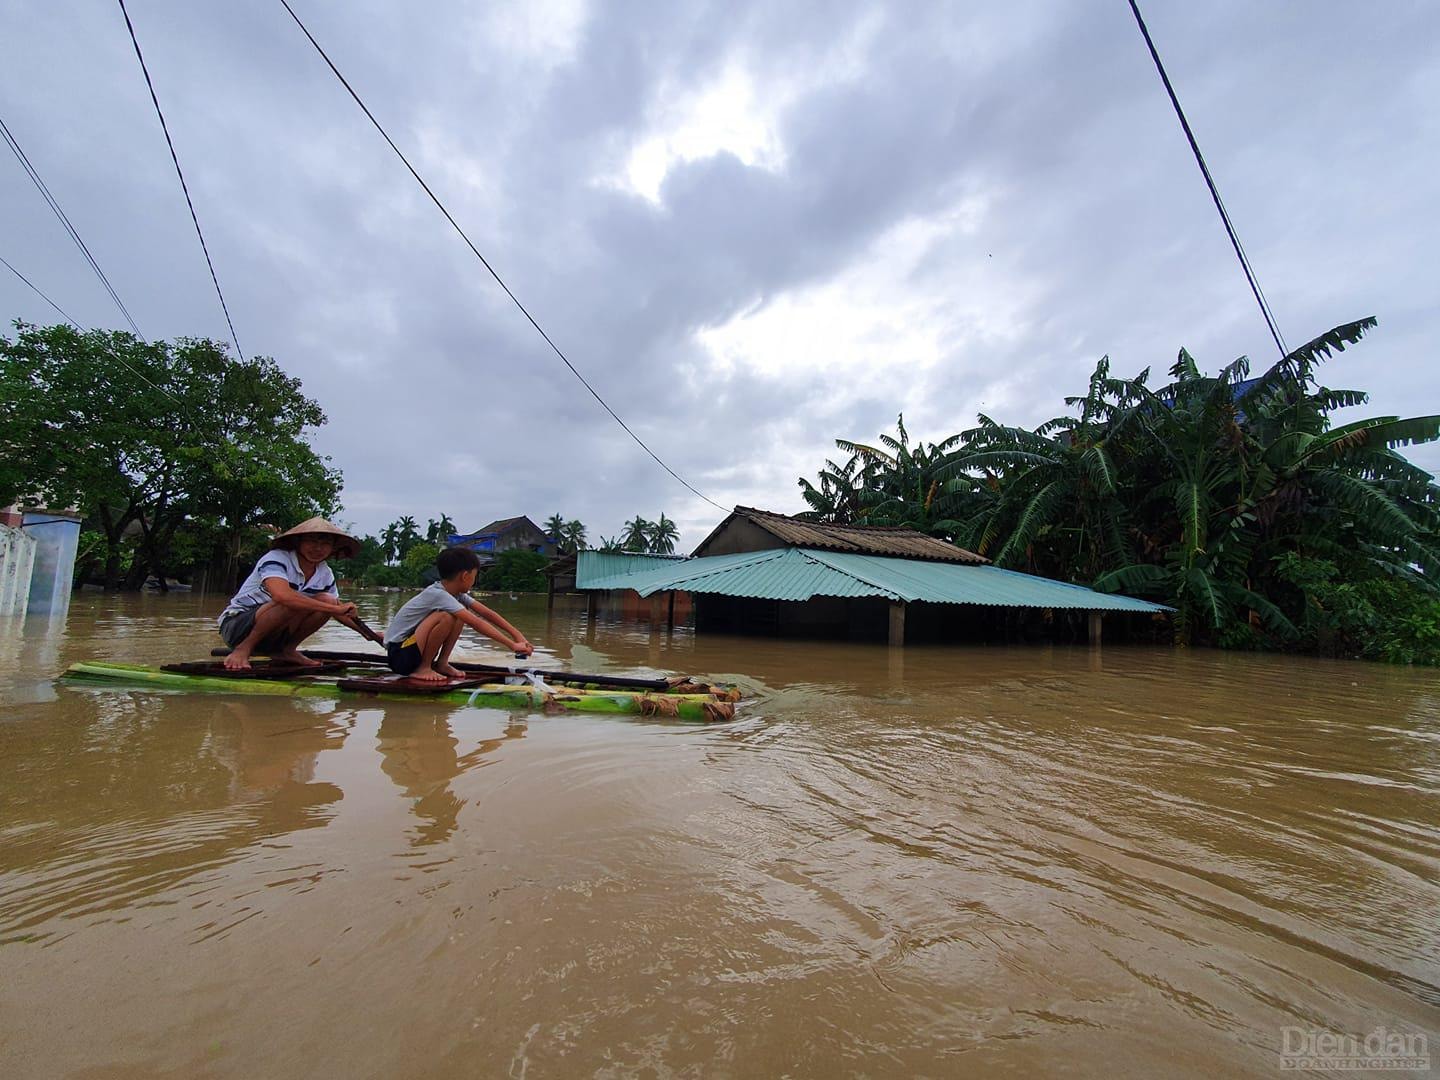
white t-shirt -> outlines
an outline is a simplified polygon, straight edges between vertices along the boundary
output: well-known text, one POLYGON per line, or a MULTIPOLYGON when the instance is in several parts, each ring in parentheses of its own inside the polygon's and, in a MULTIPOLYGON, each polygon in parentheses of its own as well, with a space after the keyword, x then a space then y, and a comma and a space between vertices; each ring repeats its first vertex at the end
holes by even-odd
POLYGON ((311 597, 323 596, 339 597, 333 572, 325 561, 318 563, 308 579, 301 570, 298 553, 284 549, 274 549, 264 553, 220 617, 239 610, 257 608, 273 599, 263 584, 266 579, 283 578, 298 592, 311 597))

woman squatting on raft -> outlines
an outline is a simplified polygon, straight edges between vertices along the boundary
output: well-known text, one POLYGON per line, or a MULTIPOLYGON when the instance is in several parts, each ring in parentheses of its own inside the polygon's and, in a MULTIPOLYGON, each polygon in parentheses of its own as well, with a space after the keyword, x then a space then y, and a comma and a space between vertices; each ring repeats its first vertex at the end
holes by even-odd
POLYGON ((218 619, 219 633, 232 650, 223 663, 228 670, 249 670, 251 655, 257 651, 279 661, 300 666, 317 666, 320 662, 301 655, 298 646, 332 618, 377 643, 383 639, 357 619, 355 604, 340 601, 334 575, 326 560, 331 557, 352 558, 360 551, 358 541, 318 515, 277 536, 218 619))

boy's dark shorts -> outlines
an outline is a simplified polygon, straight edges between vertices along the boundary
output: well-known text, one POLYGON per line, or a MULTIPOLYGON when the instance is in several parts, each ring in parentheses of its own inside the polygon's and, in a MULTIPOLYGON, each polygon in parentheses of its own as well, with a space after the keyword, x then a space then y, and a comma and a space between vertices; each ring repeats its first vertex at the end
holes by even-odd
POLYGON ((390 668, 395 673, 401 675, 408 675, 415 671, 420 665, 422 657, 416 639, 413 635, 401 643, 392 643, 387 645, 387 657, 390 668))
MULTIPOLYGON (((233 650, 252 632, 258 608, 244 608, 223 615, 218 627, 221 637, 233 650)), ((254 652, 266 654, 281 651, 289 641, 289 633, 283 630, 273 632, 255 646, 254 652)))

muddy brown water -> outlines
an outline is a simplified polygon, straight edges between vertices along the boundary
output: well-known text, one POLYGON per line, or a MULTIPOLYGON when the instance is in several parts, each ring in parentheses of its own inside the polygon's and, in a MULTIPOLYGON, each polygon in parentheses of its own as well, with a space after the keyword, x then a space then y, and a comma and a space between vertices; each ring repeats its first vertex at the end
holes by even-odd
MULTIPOLYGON (((53 676, 79 658, 153 662, 204 657, 221 597, 81 595, 64 624, 0 622, 0 1076, 10 1078, 632 1076, 1268 1075, 1277 1070, 1283 1029, 1424 1033, 1440 1060, 1440 673, 1353 663, 1133 648, 912 648, 704 637, 609 621, 588 628, 582 609, 531 598, 493 601, 541 648, 538 660, 582 670, 690 672, 738 681, 751 697, 735 721, 714 728, 610 716, 546 716, 424 703, 384 704, 70 688, 53 676)), ((361 615, 379 626, 403 596, 361 596, 361 615)), ((324 645, 364 647, 342 628, 328 628, 324 645)), ((468 658, 495 657, 471 640, 468 658)))

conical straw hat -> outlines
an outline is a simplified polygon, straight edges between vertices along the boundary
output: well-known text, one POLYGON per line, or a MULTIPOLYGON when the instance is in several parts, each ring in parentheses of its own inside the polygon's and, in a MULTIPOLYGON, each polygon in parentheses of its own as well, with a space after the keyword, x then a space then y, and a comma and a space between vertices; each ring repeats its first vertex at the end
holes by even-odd
POLYGON ((327 535, 333 538, 335 542, 334 556, 343 559, 355 558, 360 550, 359 542, 339 527, 319 516, 315 516, 291 528, 274 539, 271 543, 271 548, 282 548, 294 550, 301 537, 308 535, 327 535))

